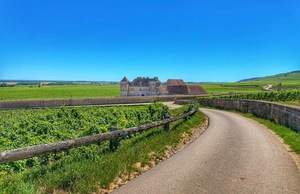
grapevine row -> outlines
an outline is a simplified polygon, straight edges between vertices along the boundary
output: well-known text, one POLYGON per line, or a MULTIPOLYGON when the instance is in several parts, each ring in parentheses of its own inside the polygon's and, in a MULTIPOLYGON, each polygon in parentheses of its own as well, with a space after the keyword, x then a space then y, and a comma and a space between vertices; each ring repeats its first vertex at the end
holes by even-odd
POLYGON ((273 101, 277 102, 279 101, 283 102, 290 101, 295 101, 300 100, 300 91, 298 90, 294 90, 292 91, 274 92, 264 92, 253 94, 242 94, 229 96, 223 97, 221 98, 234 99, 245 99, 256 100, 273 101))
MULTIPOLYGON (((70 139, 107 132, 113 126, 120 128, 128 128, 144 124, 163 119, 165 114, 168 112, 168 108, 159 102, 148 106, 130 107, 71 107, 73 108, 62 107, 58 109, 24 109, 4 111, 0 111, 0 151, 8 150, 27 146, 60 141, 70 139)), ((81 158, 86 152, 86 157, 96 157, 97 153, 103 149, 98 146, 91 146, 74 149, 67 151, 29 159, 16 162, 9 163, 5 165, 0 165, 0 174, 4 174, 16 171, 22 171, 29 167, 40 165, 47 165, 56 161, 67 155, 78 155, 80 151, 81 158)))

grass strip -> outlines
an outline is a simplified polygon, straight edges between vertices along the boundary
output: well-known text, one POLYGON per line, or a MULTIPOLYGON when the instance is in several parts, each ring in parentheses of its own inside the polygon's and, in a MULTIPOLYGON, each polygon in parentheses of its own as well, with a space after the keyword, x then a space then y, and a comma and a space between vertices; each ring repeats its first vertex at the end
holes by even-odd
MULTIPOLYGON (((131 173, 141 171, 135 164, 139 163, 142 166, 151 165, 154 160, 156 164, 163 159, 166 150, 170 149, 170 147, 176 147, 185 134, 191 135, 192 128, 198 127, 205 122, 205 116, 202 112, 197 112, 187 119, 183 119, 173 123, 170 127, 170 131, 164 131, 162 127, 157 128, 121 141, 120 147, 116 151, 111 152, 100 147, 104 146, 108 147, 108 142, 100 146, 96 145, 91 145, 95 151, 99 147, 100 154, 83 154, 79 150, 77 156, 68 156, 52 165, 33 168, 20 173, 3 175, 0 175, 0 190, 3 193, 51 193, 64 192, 87 193, 97 192, 102 188, 108 188, 110 184, 118 177, 124 174, 130 176, 131 173)), ((178 110, 170 110, 171 114, 177 114, 186 110, 186 107, 178 110)), ((80 149, 86 149, 84 147, 80 149)))

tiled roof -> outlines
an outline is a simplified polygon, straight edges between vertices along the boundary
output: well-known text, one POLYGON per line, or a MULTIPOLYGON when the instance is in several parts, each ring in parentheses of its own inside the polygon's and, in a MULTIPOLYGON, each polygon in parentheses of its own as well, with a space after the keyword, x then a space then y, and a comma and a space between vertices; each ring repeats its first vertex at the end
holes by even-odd
POLYGON ((168 79, 166 83, 167 86, 175 86, 173 85, 178 86, 185 86, 186 85, 182 79, 168 79))
POLYGON ((155 85, 159 86, 160 84, 160 82, 157 77, 151 78, 141 77, 137 77, 137 78, 133 80, 130 84, 130 86, 148 87, 149 86, 149 82, 156 82, 159 83, 155 85))
POLYGON ((167 89, 164 85, 160 84, 158 88, 159 94, 162 95, 167 95, 168 93, 167 89))
POLYGON ((189 85, 187 86, 188 88, 188 93, 191 95, 196 95, 207 94, 207 92, 202 86, 198 85, 189 85))
POLYGON ((129 82, 129 81, 126 77, 125 75, 124 78, 120 81, 123 82, 129 82))
POLYGON ((170 95, 178 95, 176 94, 181 95, 187 95, 188 93, 188 88, 185 84, 185 86, 179 85, 173 85, 171 86, 167 86, 168 91, 170 95))

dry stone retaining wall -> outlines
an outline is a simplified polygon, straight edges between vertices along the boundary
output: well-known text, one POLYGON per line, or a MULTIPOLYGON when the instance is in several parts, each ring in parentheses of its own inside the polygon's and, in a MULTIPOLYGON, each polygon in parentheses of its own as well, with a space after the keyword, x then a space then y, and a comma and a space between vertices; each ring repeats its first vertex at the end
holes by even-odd
POLYGON ((218 99, 214 99, 212 100, 200 100, 199 102, 201 105, 208 106, 230 110, 235 110, 243 112, 249 112, 253 113, 257 117, 271 120, 275 122, 289 127, 300 133, 300 107, 297 107, 279 104, 271 102, 262 101, 246 100, 238 100, 218 99))
POLYGON ((29 108, 40 108, 59 107, 64 105, 67 106, 76 106, 97 105, 120 104, 144 103, 160 102, 169 101, 173 101, 176 99, 193 99, 200 96, 184 95, 180 95, 182 96, 165 96, 133 97, 119 97, 101 98, 67 99, 47 99, 25 100, 6 100, 0 101, 0 110, 8 109, 29 108))

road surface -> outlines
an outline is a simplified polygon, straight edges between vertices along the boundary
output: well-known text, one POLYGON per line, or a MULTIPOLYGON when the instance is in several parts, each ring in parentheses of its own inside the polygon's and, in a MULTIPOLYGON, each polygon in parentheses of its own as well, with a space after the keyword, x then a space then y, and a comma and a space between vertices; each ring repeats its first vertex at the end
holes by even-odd
POLYGON ((180 194, 187 193, 283 193, 300 193, 300 174, 293 160, 279 141, 265 128, 256 122, 233 113, 215 110, 201 109, 209 118, 209 127, 203 134, 183 150, 144 173, 127 184, 115 190, 114 194, 127 193, 176 193, 180 194))

